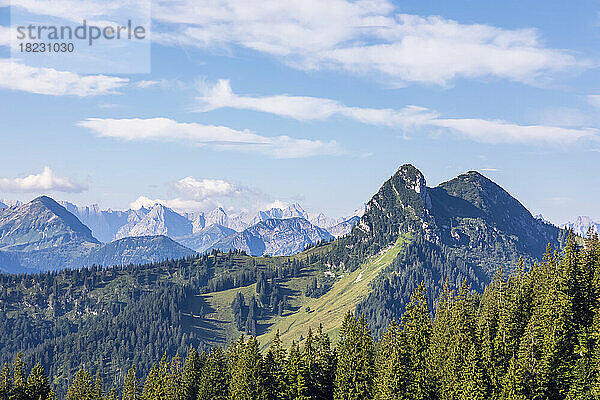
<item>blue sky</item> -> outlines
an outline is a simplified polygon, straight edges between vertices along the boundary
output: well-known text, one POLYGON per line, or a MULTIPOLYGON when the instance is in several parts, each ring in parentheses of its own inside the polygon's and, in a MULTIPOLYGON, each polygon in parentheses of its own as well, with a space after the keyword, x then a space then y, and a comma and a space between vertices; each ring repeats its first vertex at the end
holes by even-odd
MULTIPOLYGON (((297 200, 306 208, 338 217, 348 214, 368 199, 401 164, 411 162, 423 172, 432 187, 467 170, 479 170, 516 196, 528 209, 560 224, 579 214, 600 218, 600 116, 600 9, 598 1, 559 2, 475 1, 398 2, 296 1, 263 2, 263 7, 236 0, 219 2, 182 0, 177 2, 159 1, 152 4, 153 17, 150 74, 87 73, 31 64, 28 59, 10 59, 10 7, 0 7, 0 97, 1 101, 0 198, 28 200, 41 193, 80 204, 98 203, 104 208, 122 209, 158 200, 176 209, 209 209, 217 205, 252 210, 297 200)), ((86 15, 101 16, 108 2, 65 0, 15 0, 12 6, 21 13, 44 14, 73 21, 86 15)))

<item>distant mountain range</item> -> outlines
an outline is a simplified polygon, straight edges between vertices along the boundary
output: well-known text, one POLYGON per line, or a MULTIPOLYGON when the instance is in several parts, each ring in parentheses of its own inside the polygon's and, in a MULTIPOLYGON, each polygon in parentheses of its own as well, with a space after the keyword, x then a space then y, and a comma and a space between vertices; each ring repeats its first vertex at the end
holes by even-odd
POLYGON ((365 207, 356 211, 353 216, 336 220, 321 213, 312 216, 298 204, 292 204, 285 208, 272 208, 253 215, 243 213, 230 215, 221 207, 206 213, 192 213, 183 215, 158 203, 151 208, 124 211, 102 210, 96 205, 81 207, 68 202, 58 203, 45 195, 25 204, 16 202, 11 206, 0 203, 0 269, 12 272, 66 268, 76 268, 86 265, 103 265, 140 263, 180 257, 214 248, 243 250, 255 255, 290 255, 303 250, 306 246, 348 234, 358 221, 365 207))
POLYGON ((91 230, 63 206, 47 196, 41 196, 28 203, 7 208, 0 209, 0 269, 10 272, 41 271, 68 268, 77 268, 87 265, 99 265, 136 264, 172 258, 179 258, 196 253, 165 236, 128 238, 102 245, 92 234, 91 230))
POLYGON ((577 234, 583 237, 587 237, 587 235, 590 230, 594 233, 600 233, 600 221, 595 221, 588 216, 579 216, 573 220, 560 226, 565 229, 572 229, 577 234))
MULTIPOLYGON (((92 264, 101 265, 140 263, 185 256, 214 249, 244 251, 251 255, 291 255, 301 251, 308 246, 346 236, 358 225, 358 231, 368 235, 372 228, 382 233, 397 231, 398 226, 370 227, 373 210, 382 207, 385 198, 378 199, 379 193, 347 218, 334 219, 322 213, 309 214, 297 202, 284 208, 273 208, 254 213, 230 213, 220 207, 208 212, 181 214, 163 205, 124 211, 102 210, 96 205, 80 207, 68 202, 59 203, 44 195, 25 204, 0 202, 0 269, 17 272, 79 267, 92 264)), ((545 243, 556 241, 556 231, 548 229, 555 227, 540 215, 534 217, 519 203, 492 181, 475 172, 469 172, 433 188, 428 188, 420 172, 401 168, 398 173, 408 175, 400 178, 410 186, 405 193, 397 187, 391 189, 404 202, 419 204, 417 214, 424 212, 413 229, 423 232, 423 238, 449 244, 462 243, 475 232, 487 236, 484 242, 494 241, 496 246, 507 246, 515 251, 536 254, 543 250, 545 243), (416 193, 420 200, 411 200, 416 193), (536 225, 531 220, 543 222, 536 225)), ((600 224, 587 217, 579 217, 563 227, 584 237, 590 228, 597 233, 600 229, 600 224)), ((394 219, 389 210, 377 219, 394 219)), ((387 182, 380 191, 387 189, 387 182)))
POLYGON ((324 229, 317 227, 304 218, 300 217, 292 217, 294 218, 280 219, 273 218, 262 221, 251 227, 222 239, 215 243, 212 247, 224 251, 236 249, 246 251, 246 253, 256 256, 271 255, 290 255, 301 252, 306 246, 333 239, 332 235, 324 229))

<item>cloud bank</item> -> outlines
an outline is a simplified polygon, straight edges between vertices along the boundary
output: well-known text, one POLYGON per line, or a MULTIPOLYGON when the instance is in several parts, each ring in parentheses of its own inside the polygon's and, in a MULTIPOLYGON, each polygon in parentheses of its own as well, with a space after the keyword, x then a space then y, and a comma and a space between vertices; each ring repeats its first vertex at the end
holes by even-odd
POLYGON ((284 95, 266 96, 242 96, 234 93, 228 80, 220 80, 213 85, 205 84, 200 88, 201 94, 197 99, 198 103, 197 111, 203 112, 223 108, 247 109, 295 119, 302 121, 311 120, 323 120, 337 116, 354 120, 361 123, 403 129, 426 126, 451 130, 477 142, 490 143, 553 144, 571 144, 582 138, 597 136, 599 130, 591 128, 568 128, 544 125, 520 125, 501 120, 490 120, 474 118, 443 118, 436 112, 423 107, 407 106, 398 110, 349 107, 330 99, 284 95))
POLYGON ((194 123, 183 123, 167 118, 131 119, 111 119, 89 118, 78 123, 79 126, 90 129, 101 137, 109 137, 129 141, 153 141, 176 142, 191 144, 199 146, 209 146, 217 150, 228 151, 251 152, 259 153, 274 158, 298 158, 322 155, 334 155, 343 153, 341 147, 334 141, 324 142, 319 140, 297 139, 286 136, 265 137, 248 130, 242 131, 223 126, 205 125, 194 123))
POLYGON ((128 79, 118 77, 102 75, 82 75, 70 72, 61 71, 51 68, 41 68, 29 66, 17 61, 6 59, 0 59, 0 88, 21 91, 38 94, 57 96, 71 95, 72 96, 83 97, 103 95, 116 93, 116 89, 123 87, 128 83, 128 79))
POLYGON ((30 192, 51 191, 75 193, 79 193, 87 190, 87 185, 76 182, 69 178, 57 176, 47 165, 39 174, 33 174, 29 175, 24 178, 16 178, 12 179, 6 178, 0 178, 0 190, 8 192, 30 192))

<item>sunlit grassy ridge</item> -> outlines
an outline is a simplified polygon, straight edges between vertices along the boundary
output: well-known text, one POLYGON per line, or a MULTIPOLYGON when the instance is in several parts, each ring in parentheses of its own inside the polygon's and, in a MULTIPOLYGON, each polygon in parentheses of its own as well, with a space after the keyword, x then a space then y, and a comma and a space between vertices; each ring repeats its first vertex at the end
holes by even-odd
MULTIPOLYGON (((325 332, 329 333, 332 340, 337 341, 339 325, 345 313, 349 310, 354 310, 355 306, 370 292, 370 284, 378 275, 380 271, 391 263, 398 255, 401 250, 410 240, 410 235, 401 235, 394 244, 377 255, 370 258, 356 272, 341 274, 328 292, 319 298, 312 298, 304 296, 304 289, 312 277, 323 272, 316 269, 303 270, 301 276, 289 279, 281 284, 289 295, 288 300, 291 310, 287 310, 283 316, 276 316, 260 321, 259 340, 263 347, 267 346, 271 341, 275 333, 278 329, 285 344, 300 340, 306 333, 309 327, 316 330, 321 324, 325 332)), ((242 288, 237 288, 209 294, 204 296, 212 308, 212 312, 206 316, 206 320, 221 329, 222 335, 219 340, 229 340, 241 334, 231 322, 234 318, 230 305, 235 294, 241 292, 248 300, 255 292, 257 285, 253 284, 242 288)))

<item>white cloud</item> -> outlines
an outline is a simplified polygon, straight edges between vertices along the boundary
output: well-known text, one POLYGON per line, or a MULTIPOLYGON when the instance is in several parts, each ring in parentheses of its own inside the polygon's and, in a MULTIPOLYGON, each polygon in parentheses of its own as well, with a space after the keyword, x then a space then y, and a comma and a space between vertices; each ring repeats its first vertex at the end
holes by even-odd
POLYGON ((8 27, 4 26, 0 26, 0 46, 10 46, 11 42, 11 29, 8 27))
MULTIPOLYGON (((349 107, 330 99, 284 95, 258 97, 240 96, 232 91, 229 81, 220 79, 215 85, 205 84, 201 87, 198 111, 208 111, 224 107, 253 110, 301 120, 323 120, 337 115, 367 124, 391 127, 404 130, 414 127, 425 126, 449 129, 459 133, 475 141, 488 143, 565 144, 573 143, 582 138, 596 136, 599 130, 591 128, 567 128, 549 125, 520 125, 500 120, 489 120, 473 118, 441 118, 437 112, 422 107, 408 106, 398 110, 349 107)), ((571 118, 570 123, 578 122, 571 118)))
POLYGON ((275 208, 284 209, 288 207, 289 203, 284 201, 278 200, 274 200, 274 201, 264 204, 258 208, 262 211, 267 211, 273 208, 275 208))
POLYGON ((56 176, 54 172, 50 168, 46 166, 41 173, 28 175, 24 178, 16 178, 12 179, 6 178, 0 178, 0 189, 7 192, 28 192, 51 191, 78 193, 87 190, 87 185, 75 182, 69 178, 56 176))
MULTIPOLYGON (((402 14, 392 2, 387 0, 290 0, 286 1, 270 0, 262 1, 260 7, 246 0, 224 0, 217 2, 210 0, 158 0, 153 2, 153 17, 156 22, 153 33, 153 40, 167 45, 184 45, 230 52, 237 46, 274 56, 290 66, 303 70, 334 69, 373 75, 380 75, 398 82, 415 82, 446 85, 458 78, 494 77, 529 83, 563 70, 588 67, 590 63, 579 61, 571 51, 546 47, 536 29, 506 29, 483 24, 465 24, 438 16, 425 16, 402 14)), ((96 18, 117 13, 123 2, 112 1, 46 0, 14 0, 13 5, 35 14, 48 15, 73 21, 96 18)))
POLYGON ((600 95, 587 95, 588 101, 592 106, 600 108, 600 95))
POLYGON ((177 181, 174 185, 177 191, 185 197, 197 200, 203 200, 214 197, 218 197, 239 195, 247 191, 247 190, 233 183, 218 179, 204 179, 198 180, 190 176, 177 181))
POLYGON ((23 91, 32 93, 57 96, 68 95, 81 97, 103 95, 115 93, 117 89, 124 86, 128 83, 128 79, 111 76, 99 75, 80 75, 72 72, 60 71, 50 68, 41 68, 28 66, 17 61, 6 59, 0 59, 0 88, 23 91))
POLYGON ((497 168, 481 168, 480 171, 487 172, 501 172, 501 170, 497 168))
POLYGON ((335 141, 324 142, 319 140, 297 139, 286 136, 267 137, 259 135, 248 130, 239 131, 225 126, 203 125, 195 123, 182 123, 166 118, 134 119, 111 119, 89 118, 78 123, 78 125, 93 130, 98 136, 115 138, 127 141, 154 141, 181 142, 201 146, 210 146, 215 149, 232 151, 255 152, 276 158, 298 158, 311 156, 340 154, 342 150, 335 141))
POLYGON ((489 120, 469 118, 458 119, 442 119, 438 118, 430 122, 431 125, 442 127, 449 128, 462 134, 475 141, 495 144, 506 143, 529 144, 571 144, 582 138, 597 136, 598 130, 590 128, 572 129, 558 127, 538 125, 519 125, 500 120, 489 120))
POLYGON ((244 0, 225 0, 216 4, 212 1, 184 0, 175 3, 163 0, 155 3, 154 18, 163 23, 166 30, 155 32, 154 39, 166 44, 225 49, 240 46, 275 56, 291 66, 301 69, 337 69, 366 74, 379 74, 399 82, 419 82, 445 85, 457 78, 475 78, 491 76, 530 83, 555 71, 587 67, 588 63, 577 60, 570 51, 546 48, 535 29, 504 29, 484 24, 464 24, 437 16, 424 17, 416 15, 399 14, 391 2, 382 0, 362 1, 330 0, 326 2, 318 0, 264 1, 260 8, 244 0))
POLYGON ((334 100, 314 97, 281 95, 258 97, 239 96, 233 92, 228 80, 219 80, 215 85, 205 84, 200 87, 201 96, 197 98, 199 104, 198 111, 208 111, 226 107, 241 109, 246 109, 275 114, 280 116, 289 117, 299 120, 324 120, 336 115, 353 119, 363 123, 390 126, 395 126, 421 124, 426 120, 432 118, 433 114, 428 114, 426 109, 410 106, 400 110, 347 107, 334 100))
POLYGON ((144 80, 136 82, 136 87, 141 88, 147 88, 155 86, 160 84, 161 82, 162 81, 154 80, 144 80))
POLYGON ((136 210, 142 208, 140 207, 151 208, 158 203, 172 209, 180 211, 191 211, 204 210, 214 208, 216 203, 209 199, 203 201, 199 201, 180 198, 166 200, 162 199, 152 199, 145 196, 139 196, 135 201, 130 203, 129 208, 136 210))

